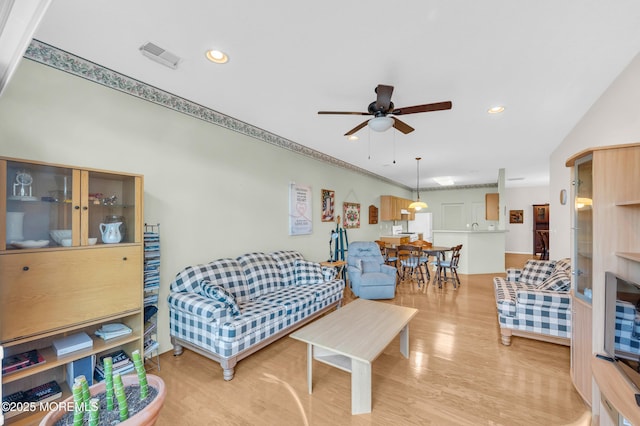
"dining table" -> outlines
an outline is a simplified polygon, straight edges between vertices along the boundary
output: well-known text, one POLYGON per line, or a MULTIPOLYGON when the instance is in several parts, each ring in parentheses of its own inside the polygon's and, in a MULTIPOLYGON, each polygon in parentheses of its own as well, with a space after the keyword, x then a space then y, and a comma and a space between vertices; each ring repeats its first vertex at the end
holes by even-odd
POLYGON ((434 286, 437 282, 441 288, 442 276, 442 269, 441 262, 446 259, 446 252, 450 251, 454 248, 447 246, 435 246, 427 247, 423 244, 422 249, 423 253, 427 256, 434 256, 436 259, 436 271, 434 277, 434 286))

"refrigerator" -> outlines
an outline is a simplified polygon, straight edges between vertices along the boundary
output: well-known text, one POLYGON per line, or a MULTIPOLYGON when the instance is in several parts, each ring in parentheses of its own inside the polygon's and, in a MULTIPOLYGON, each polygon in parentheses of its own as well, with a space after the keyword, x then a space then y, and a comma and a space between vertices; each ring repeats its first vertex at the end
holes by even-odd
POLYGON ((430 212, 421 213, 417 212, 415 215, 415 220, 408 221, 408 232, 423 233, 423 240, 429 242, 433 243, 432 226, 432 213, 430 212))

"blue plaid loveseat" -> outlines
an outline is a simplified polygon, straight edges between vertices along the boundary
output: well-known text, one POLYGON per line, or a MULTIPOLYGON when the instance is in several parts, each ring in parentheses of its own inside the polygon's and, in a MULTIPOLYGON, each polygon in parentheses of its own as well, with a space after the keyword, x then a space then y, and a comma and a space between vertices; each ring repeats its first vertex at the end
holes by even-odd
POLYGON ((571 332, 570 259, 555 260, 528 260, 523 269, 508 268, 506 272, 506 278, 494 277, 494 289, 502 343, 507 346, 511 344, 511 335, 547 341, 566 345, 570 345, 571 332))
POLYGON ((293 251, 280 251, 271 253, 248 253, 233 259, 229 258, 219 259, 207 264, 190 266, 179 272, 171 284, 168 299, 170 315, 170 333, 175 355, 180 355, 185 347, 220 363, 225 380, 232 380, 237 362, 322 314, 341 305, 345 285, 343 279, 336 279, 336 269, 322 267, 317 263, 305 261, 300 253, 293 251))
POLYGON ((637 361, 640 354, 640 312, 638 312, 635 305, 627 301, 616 300, 615 323, 615 335, 614 340, 616 356, 637 361))

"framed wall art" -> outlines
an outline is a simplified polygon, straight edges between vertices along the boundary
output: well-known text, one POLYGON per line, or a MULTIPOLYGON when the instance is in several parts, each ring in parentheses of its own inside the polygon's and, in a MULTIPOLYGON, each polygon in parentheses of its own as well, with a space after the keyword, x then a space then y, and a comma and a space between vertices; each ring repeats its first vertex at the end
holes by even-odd
POLYGON ((521 224, 523 223, 523 210, 510 210, 509 219, 510 217, 510 223, 521 224))
POLYGON ((343 222, 343 226, 345 229, 360 228, 360 203, 355 203, 343 202, 343 211, 344 217, 343 222))
POLYGON ((335 193, 333 190, 321 189, 321 203, 322 209, 321 222, 330 222, 334 221, 335 217, 335 213, 334 209, 335 203, 335 193))
POLYGON ((289 235, 303 235, 312 233, 312 206, 311 187, 294 183, 291 183, 289 189, 289 235))

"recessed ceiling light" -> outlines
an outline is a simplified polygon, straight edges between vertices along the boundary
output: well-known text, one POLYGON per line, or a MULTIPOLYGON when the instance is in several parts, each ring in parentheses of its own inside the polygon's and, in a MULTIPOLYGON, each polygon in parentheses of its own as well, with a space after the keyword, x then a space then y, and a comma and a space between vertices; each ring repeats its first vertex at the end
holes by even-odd
POLYGON ((499 106, 495 106, 490 108, 487 112, 490 114, 495 114, 502 113, 505 109, 505 107, 500 105, 499 106))
POLYGON ((437 177, 433 178, 433 180, 442 186, 449 186, 454 185, 454 182, 452 177, 450 176, 445 176, 441 177, 437 177))
POLYGON ((349 141, 355 141, 359 140, 359 137, 355 135, 351 135, 347 136, 347 138, 349 141))
POLYGON ((217 50, 210 50, 206 52, 206 56, 208 60, 215 63, 222 64, 228 62, 229 58, 224 52, 217 50))

